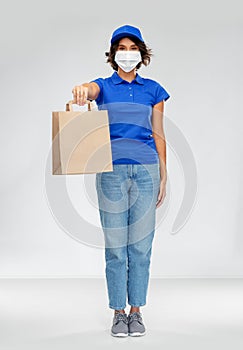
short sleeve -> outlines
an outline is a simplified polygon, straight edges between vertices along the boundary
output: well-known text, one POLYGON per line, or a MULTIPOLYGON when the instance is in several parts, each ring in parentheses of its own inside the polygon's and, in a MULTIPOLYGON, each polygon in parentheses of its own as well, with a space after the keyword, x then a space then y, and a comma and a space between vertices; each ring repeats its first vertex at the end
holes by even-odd
POLYGON ((103 87, 104 79, 102 78, 98 78, 89 82, 93 82, 97 83, 98 87, 99 85, 100 91, 100 92, 98 96, 95 101, 96 101, 97 105, 98 105, 103 103, 103 87))
POLYGON ((170 96, 168 92, 158 83, 156 83, 155 92, 154 101, 154 105, 162 101, 164 101, 168 100, 170 96))

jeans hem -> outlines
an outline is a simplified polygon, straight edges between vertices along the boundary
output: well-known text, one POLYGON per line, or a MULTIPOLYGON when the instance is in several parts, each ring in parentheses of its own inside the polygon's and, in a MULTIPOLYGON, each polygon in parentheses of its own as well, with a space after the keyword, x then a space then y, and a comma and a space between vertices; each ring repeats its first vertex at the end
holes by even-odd
POLYGON ((115 307, 111 305, 109 305, 109 308, 116 310, 122 310, 126 308, 126 306, 122 307, 115 307))
POLYGON ((145 303, 132 303, 128 302, 129 305, 135 307, 145 306, 147 304, 145 303))

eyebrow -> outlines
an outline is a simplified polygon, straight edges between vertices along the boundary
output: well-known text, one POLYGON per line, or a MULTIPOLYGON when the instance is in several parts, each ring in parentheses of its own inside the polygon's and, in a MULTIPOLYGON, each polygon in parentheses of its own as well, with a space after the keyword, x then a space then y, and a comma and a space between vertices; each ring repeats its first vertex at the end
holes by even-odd
MULTIPOLYGON (((117 45, 120 47, 121 46, 122 47, 126 47, 126 45, 122 44, 117 45)), ((132 44, 131 47, 138 47, 138 45, 134 44, 132 44)))

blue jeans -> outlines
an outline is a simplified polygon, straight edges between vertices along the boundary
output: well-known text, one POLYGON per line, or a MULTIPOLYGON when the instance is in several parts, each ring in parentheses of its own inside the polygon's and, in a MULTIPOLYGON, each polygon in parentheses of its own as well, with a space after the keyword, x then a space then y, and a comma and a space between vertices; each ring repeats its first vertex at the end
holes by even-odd
POLYGON ((106 277, 109 300, 109 307, 112 309, 124 309, 126 306, 126 298, 128 294, 128 304, 132 306, 142 306, 146 304, 146 298, 148 286, 150 262, 153 238, 154 238, 156 217, 156 203, 159 191, 160 181, 160 169, 159 162, 155 164, 113 164, 113 172, 96 173, 96 186, 101 224, 104 233, 105 243, 106 277))

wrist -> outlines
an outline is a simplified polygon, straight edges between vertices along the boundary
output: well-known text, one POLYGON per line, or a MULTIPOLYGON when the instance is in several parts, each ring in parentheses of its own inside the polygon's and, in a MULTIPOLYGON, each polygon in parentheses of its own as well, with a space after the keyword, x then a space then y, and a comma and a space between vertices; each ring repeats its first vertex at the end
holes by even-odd
POLYGON ((162 169, 164 170, 160 172, 160 176, 161 182, 162 182, 166 183, 167 179, 167 173, 166 169, 162 169))

